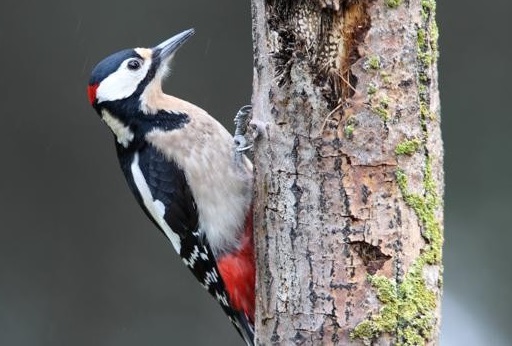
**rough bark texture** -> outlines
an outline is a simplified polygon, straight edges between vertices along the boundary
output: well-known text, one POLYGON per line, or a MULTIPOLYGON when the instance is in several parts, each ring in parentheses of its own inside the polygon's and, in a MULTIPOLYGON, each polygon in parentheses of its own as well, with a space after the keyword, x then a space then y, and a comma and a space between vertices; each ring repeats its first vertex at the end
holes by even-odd
POLYGON ((437 51, 437 30, 434 17, 435 2, 431 0, 332 1, 328 0, 252 0, 255 56, 254 89, 253 99, 254 121, 265 129, 255 149, 256 188, 255 221, 257 256, 257 293, 256 344, 420 345, 437 343, 440 315, 443 175, 436 65, 437 51))

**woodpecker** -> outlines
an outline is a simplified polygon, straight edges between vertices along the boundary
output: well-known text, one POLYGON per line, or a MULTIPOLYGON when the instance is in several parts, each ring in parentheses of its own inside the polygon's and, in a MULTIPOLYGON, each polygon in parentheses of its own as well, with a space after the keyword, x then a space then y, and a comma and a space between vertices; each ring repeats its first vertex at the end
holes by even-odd
MULTIPOLYGON (((152 48, 137 48, 123 50, 109 56, 97 64, 92 71, 87 90, 90 103, 113 134, 120 165, 130 189, 147 216, 163 233, 197 279, 219 303, 247 344, 253 346, 253 335, 255 300, 255 273, 252 216, 252 164, 236 145, 228 131, 204 110, 188 102, 166 94, 162 90, 162 81, 168 75, 170 63, 175 53, 195 32, 190 28, 152 48)), ((248 108, 243 108, 242 115, 248 113, 248 108)))

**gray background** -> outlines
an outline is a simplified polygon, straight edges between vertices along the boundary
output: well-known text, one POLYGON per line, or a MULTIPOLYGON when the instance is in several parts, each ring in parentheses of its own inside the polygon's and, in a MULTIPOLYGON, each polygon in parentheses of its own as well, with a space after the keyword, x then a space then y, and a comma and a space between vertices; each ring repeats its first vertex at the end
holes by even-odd
MULTIPOLYGON (((0 171, 0 345, 241 345, 240 340, 222 313, 182 265, 161 234, 149 223, 131 196, 118 167, 111 136, 87 103, 85 88, 90 70, 97 61, 119 49, 137 46, 151 46, 184 29, 195 26, 198 34, 177 54, 173 75, 165 90, 201 106, 230 126, 237 108, 249 102, 251 93, 252 57, 249 1, 134 1, 130 0, 102 1, 22 1, 4 0, 0 6, 0 98, 1 102, 0 171)), ((462 2, 444 1, 437 6, 441 37, 440 77, 444 139, 446 146, 446 202, 445 293, 442 345, 506 345, 512 334, 510 318, 512 285, 510 216, 511 170, 509 131, 512 127, 510 100, 512 70, 510 1, 484 2, 474 0, 462 2)))

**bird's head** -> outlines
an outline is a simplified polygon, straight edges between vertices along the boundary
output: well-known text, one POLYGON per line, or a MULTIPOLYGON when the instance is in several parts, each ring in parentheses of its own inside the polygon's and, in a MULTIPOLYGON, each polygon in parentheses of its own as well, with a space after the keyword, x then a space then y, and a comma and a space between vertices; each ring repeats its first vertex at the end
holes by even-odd
POLYGON ((168 71, 169 64, 178 48, 190 37, 194 34, 194 30, 190 29, 172 37, 153 48, 142 48, 126 49, 113 54, 103 60, 95 66, 91 74, 87 90, 89 101, 100 115, 103 108, 124 113, 150 112, 144 104, 144 95, 153 92, 161 92, 161 84, 168 71))

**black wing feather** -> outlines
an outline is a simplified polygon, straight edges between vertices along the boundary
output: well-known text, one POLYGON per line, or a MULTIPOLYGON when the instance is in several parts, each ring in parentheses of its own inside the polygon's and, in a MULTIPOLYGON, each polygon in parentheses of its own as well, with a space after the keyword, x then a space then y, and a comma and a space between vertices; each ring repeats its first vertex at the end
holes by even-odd
MULTIPOLYGON (((234 310, 230 307, 228 298, 223 281, 219 273, 214 255, 199 229, 198 212, 193 196, 183 171, 176 163, 167 159, 164 155, 151 145, 140 146, 137 152, 139 156, 139 166, 145 178, 151 192, 153 199, 162 202, 165 207, 164 220, 173 231, 179 235, 181 244, 180 251, 180 256, 198 280, 219 303, 247 344, 252 345, 254 333, 250 323, 244 314, 234 310)), ((159 226, 147 209, 135 184, 131 171, 131 165, 134 156, 124 152, 123 148, 118 145, 118 152, 121 164, 129 185, 137 200, 147 215, 158 228, 159 226)))

